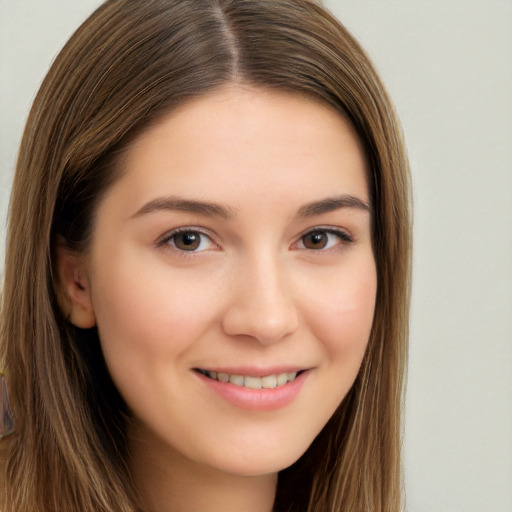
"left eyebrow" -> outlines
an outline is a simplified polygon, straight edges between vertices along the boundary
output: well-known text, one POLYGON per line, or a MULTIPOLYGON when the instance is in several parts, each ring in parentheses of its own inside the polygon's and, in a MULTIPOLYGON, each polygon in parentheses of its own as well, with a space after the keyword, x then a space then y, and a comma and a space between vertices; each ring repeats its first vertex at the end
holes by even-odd
POLYGON ((194 200, 172 196, 155 199, 146 204, 135 213, 132 217, 136 217, 158 211, 174 211, 198 214, 208 217, 218 217, 227 220, 234 218, 235 213, 229 206, 217 203, 213 203, 204 201, 194 200))
POLYGON ((343 195, 339 196, 331 197, 325 199, 309 203, 302 206, 298 211, 298 217, 310 217, 334 211, 339 209, 346 208, 355 209, 370 213, 371 211, 370 205, 366 202, 354 196, 348 195, 343 195))

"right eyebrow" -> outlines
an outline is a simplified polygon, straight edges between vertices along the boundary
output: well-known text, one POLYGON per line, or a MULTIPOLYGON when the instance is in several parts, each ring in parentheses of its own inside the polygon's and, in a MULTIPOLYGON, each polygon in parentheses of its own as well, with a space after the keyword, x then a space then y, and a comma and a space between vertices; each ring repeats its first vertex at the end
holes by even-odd
POLYGON ((299 209, 298 215, 301 217, 311 217, 344 208, 352 208, 367 213, 371 213, 371 207, 367 202, 357 197, 350 195, 342 195, 338 196, 330 197, 321 200, 306 204, 299 209))
POLYGON ((140 208, 132 217, 137 217, 158 211, 170 211, 192 213, 210 217, 218 217, 227 220, 232 219, 235 215, 233 209, 228 206, 223 204, 197 200, 185 199, 173 196, 153 199, 140 208))

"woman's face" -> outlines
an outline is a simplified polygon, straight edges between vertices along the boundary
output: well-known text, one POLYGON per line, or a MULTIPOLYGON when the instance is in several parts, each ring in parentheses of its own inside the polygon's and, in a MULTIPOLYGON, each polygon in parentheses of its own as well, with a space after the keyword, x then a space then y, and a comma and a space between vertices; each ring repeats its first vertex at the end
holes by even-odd
POLYGON ((179 108, 145 133, 129 149, 123 164, 124 175, 110 188, 98 207, 91 248, 85 266, 87 300, 98 327, 102 348, 111 376, 134 416, 140 435, 157 446, 159 455, 170 460, 183 460, 242 475, 268 474, 283 469, 298 459, 330 418, 350 388, 359 370, 372 325, 376 292, 376 270, 372 249, 368 187, 363 152, 354 131, 336 111, 302 96, 234 87, 223 88, 179 108))

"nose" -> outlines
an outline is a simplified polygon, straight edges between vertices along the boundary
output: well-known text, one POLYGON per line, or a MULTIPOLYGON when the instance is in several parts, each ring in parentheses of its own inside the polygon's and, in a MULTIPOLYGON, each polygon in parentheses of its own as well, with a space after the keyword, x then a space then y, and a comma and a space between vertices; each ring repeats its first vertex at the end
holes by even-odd
POLYGON ((229 304, 224 314, 223 321, 224 332, 230 336, 249 337, 264 345, 269 345, 277 342, 296 331, 299 323, 299 315, 294 295, 286 271, 276 262, 268 258, 258 260, 243 266, 237 271, 232 282, 232 288, 229 294, 229 304))

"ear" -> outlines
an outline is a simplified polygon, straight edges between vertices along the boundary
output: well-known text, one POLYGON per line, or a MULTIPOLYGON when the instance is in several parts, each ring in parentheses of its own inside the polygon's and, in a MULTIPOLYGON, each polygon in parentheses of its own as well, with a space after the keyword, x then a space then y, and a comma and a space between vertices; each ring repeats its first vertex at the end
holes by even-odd
POLYGON ((63 243, 57 243, 56 252, 56 281, 55 286, 58 303, 65 317, 74 325, 79 328, 86 329, 94 327, 96 323, 91 297, 89 280, 85 271, 83 259, 63 243))

